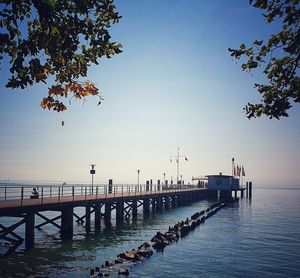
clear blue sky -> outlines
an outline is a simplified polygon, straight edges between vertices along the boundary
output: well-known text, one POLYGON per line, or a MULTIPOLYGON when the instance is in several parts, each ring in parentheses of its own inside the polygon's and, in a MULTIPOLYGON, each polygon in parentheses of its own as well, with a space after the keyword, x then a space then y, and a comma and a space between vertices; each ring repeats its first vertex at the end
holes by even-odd
POLYGON ((120 23, 112 28, 112 38, 124 45, 123 53, 90 69, 88 79, 95 82, 102 92, 105 100, 101 106, 96 106, 97 100, 90 99, 87 103, 73 103, 67 112, 59 114, 42 110, 39 106, 40 101, 47 92, 48 85, 36 85, 24 90, 11 90, 4 88, 7 72, 2 70, 0 78, 0 179, 71 181, 90 181, 89 164, 97 164, 95 182, 102 183, 113 177, 115 183, 135 183, 137 179, 136 169, 141 169, 140 181, 162 179, 165 171, 167 178, 176 177, 176 164, 169 161, 170 155, 175 155, 178 146, 189 162, 182 160, 181 174, 188 183, 192 176, 220 173, 231 174, 231 157, 246 168, 247 179, 257 184, 300 184, 300 110, 297 106, 290 111, 290 117, 279 121, 262 118, 250 121, 244 116, 242 108, 248 102, 254 102, 260 98, 253 87, 253 83, 264 80, 260 75, 252 76, 241 71, 240 65, 232 61, 227 47, 238 47, 242 42, 249 43, 256 39, 265 38, 274 30, 264 22, 258 11, 250 7, 248 0, 208 1, 162 0, 116 1, 117 7, 123 17, 120 23), (63 120, 67 123, 63 128, 59 123, 63 120))

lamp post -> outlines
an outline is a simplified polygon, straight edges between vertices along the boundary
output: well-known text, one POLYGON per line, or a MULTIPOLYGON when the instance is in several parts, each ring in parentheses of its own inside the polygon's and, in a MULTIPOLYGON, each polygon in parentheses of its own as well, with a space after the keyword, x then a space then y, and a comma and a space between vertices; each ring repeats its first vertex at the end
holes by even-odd
POLYGON ((139 180, 140 170, 137 170, 138 178, 138 188, 139 186, 139 180))
POLYGON ((92 164, 90 165, 92 169, 91 168, 90 173, 92 176, 92 195, 93 193, 93 187, 94 179, 95 169, 94 169, 96 165, 94 164, 92 164))

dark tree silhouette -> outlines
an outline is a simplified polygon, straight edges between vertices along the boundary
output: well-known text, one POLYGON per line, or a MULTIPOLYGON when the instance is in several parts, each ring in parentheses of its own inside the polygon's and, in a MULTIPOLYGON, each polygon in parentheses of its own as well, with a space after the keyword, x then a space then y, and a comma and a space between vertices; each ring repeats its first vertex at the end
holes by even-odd
POLYGON ((113 0, 24 0, 20 1, 8 0, 0 0, 0 61, 7 55, 10 60, 10 76, 6 86, 10 88, 24 88, 35 83, 44 82, 51 76, 55 77, 56 84, 50 87, 47 95, 41 100, 41 107, 54 110, 58 112, 67 110, 67 102, 73 98, 78 99, 84 99, 90 95, 99 96, 99 104, 102 100, 99 91, 92 82, 81 79, 87 76, 88 65, 97 64, 99 59, 104 56, 108 58, 121 52, 121 44, 111 41, 111 37, 108 31, 112 24, 119 22, 121 17, 117 11, 113 0))
POLYGON ((239 49, 233 49, 229 48, 230 54, 235 59, 245 58, 245 62, 242 65, 242 70, 250 72, 255 69, 261 69, 267 80, 267 84, 255 84, 256 88, 261 95, 261 102, 257 104, 252 104, 248 103, 244 109, 248 118, 258 117, 263 114, 269 117, 278 119, 288 116, 288 110, 292 107, 292 103, 300 103, 300 81, 299 74, 300 52, 300 13, 299 0, 250 0, 250 4, 256 8, 263 10, 263 16, 268 24, 276 21, 280 21, 281 30, 276 34, 271 35, 267 40, 255 40, 250 48, 243 44, 240 45, 239 49))

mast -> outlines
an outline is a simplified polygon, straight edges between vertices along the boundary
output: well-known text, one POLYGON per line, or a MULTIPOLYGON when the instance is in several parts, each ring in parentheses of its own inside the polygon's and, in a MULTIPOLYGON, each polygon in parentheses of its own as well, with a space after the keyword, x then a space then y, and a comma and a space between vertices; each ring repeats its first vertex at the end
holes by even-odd
POLYGON ((179 176, 179 148, 178 146, 177 155, 177 184, 178 186, 179 176))

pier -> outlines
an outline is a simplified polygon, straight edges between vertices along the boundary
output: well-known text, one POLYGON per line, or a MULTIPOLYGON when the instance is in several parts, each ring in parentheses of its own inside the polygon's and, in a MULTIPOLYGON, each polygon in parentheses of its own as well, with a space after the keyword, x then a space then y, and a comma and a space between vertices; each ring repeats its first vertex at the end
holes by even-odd
MULTIPOLYGON (((204 187, 200 188, 192 185, 184 186, 182 185, 170 187, 160 185, 160 181, 155 185, 147 183, 144 185, 113 185, 112 180, 110 180, 108 185, 98 186, 85 186, 81 185, 65 186, 45 186, 39 187, 39 198, 35 199, 30 199, 30 192, 33 186, 27 187, 24 186, 18 187, 9 186, 1 189, 0 200, 0 241, 4 242, 9 246, 9 250, 13 251, 24 242, 26 250, 34 247, 35 235, 35 230, 45 226, 49 224, 55 226, 59 230, 62 239, 72 239, 74 222, 84 224, 86 232, 90 232, 92 224, 95 232, 101 230, 101 218, 106 223, 110 223, 113 214, 116 221, 123 221, 123 219, 137 219, 138 210, 146 215, 152 212, 170 209, 204 199, 231 198, 233 191, 221 192, 204 187), (3 217, 12 217, 16 219, 15 223, 7 227, 3 225, 1 219, 3 217), (44 214, 44 212, 54 211, 60 214, 52 219, 44 214), (79 215, 74 210, 79 207, 83 207, 84 215, 79 215), (18 228, 24 225, 24 234, 18 234, 18 228), (43 220, 36 223, 37 217, 43 220)), ((234 191, 234 197, 237 197, 237 192, 241 191, 241 198, 243 195, 244 187, 234 191)))

